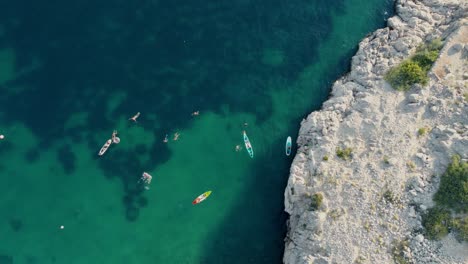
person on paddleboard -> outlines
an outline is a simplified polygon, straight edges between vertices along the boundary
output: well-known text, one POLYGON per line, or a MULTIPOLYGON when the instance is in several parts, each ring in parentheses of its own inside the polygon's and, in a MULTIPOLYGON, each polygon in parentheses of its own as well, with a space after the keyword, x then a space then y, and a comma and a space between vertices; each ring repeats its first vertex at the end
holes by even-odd
POLYGON ((251 142, 246 142, 245 144, 247 148, 252 148, 251 144, 249 143, 251 142))
POLYGON ((130 120, 136 123, 137 122, 137 118, 140 116, 140 112, 137 112, 134 116, 128 119, 129 120, 130 120))
POLYGON ((144 171, 139 181, 137 181, 145 185, 144 188, 147 190, 149 190, 149 186, 151 183, 152 177, 149 173, 145 172, 144 171))
POLYGON ((177 131, 174 135, 174 136, 173 140, 176 141, 177 141, 180 135, 177 131))

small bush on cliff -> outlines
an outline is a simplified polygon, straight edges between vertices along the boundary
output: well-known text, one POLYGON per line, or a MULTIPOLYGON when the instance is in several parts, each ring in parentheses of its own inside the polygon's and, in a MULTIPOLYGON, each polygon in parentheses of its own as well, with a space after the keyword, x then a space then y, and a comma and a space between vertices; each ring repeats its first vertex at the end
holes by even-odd
POLYGON ((440 51, 443 46, 443 44, 441 40, 440 39, 436 39, 428 43, 417 48, 416 53, 412 56, 411 60, 415 62, 427 73, 430 69, 432 65, 437 59, 440 51))
POLYGON ((468 242, 468 216, 463 217, 465 218, 454 218, 452 222, 453 229, 457 232, 455 234, 458 239, 468 242))
POLYGON ((438 190, 434 197, 434 199, 439 205, 448 207, 456 211, 465 213, 468 212, 468 163, 460 160, 460 156, 456 155, 452 159, 452 161, 445 172, 441 177, 441 182, 438 190))
POLYGON ((390 165, 389 157, 388 156, 384 156, 383 159, 384 164, 389 165, 390 165))
POLYGON ((427 129, 423 127, 424 128, 419 128, 418 131, 418 135, 421 136, 425 135, 427 131, 427 129))
POLYGON ((405 257, 405 252, 409 247, 409 241, 407 240, 403 240, 399 241, 393 241, 392 244, 392 252, 395 263, 400 264, 407 264, 411 262, 405 257))
POLYGON ((393 68, 388 72, 384 78, 388 82, 396 89, 402 91, 409 90, 412 85, 418 83, 425 85, 428 81, 428 78, 423 70, 417 63, 410 60, 403 61, 399 66, 393 68))
POLYGON ((388 190, 386 190, 383 194, 383 199, 390 203, 395 203, 397 199, 396 198, 392 191, 388 190))
POLYGON ((352 148, 347 147, 343 149, 339 148, 337 148, 336 153, 337 156, 345 160, 349 160, 351 157, 352 152, 352 148))
POLYGON ((443 41, 439 38, 438 38, 429 42, 424 45, 422 45, 416 50, 419 51, 425 50, 432 51, 439 51, 442 49, 443 45, 443 41))
POLYGON ((450 211, 444 208, 440 207, 434 207, 429 209, 427 213, 423 216, 422 220, 422 224, 426 230, 426 236, 431 239, 439 239, 443 237, 448 234, 449 227, 451 222, 451 218, 450 211))
POLYGON ((412 61, 413 61, 419 65, 425 72, 429 71, 432 66, 432 64, 436 61, 439 54, 439 50, 427 51, 429 50, 424 50, 422 51, 417 53, 412 57, 412 61))
POLYGON ((418 83, 423 85, 427 85, 428 79, 427 74, 435 61, 436 61, 443 44, 440 39, 437 39, 419 47, 414 55, 409 59, 404 61, 399 65, 390 69, 384 77, 384 79, 388 82, 397 90, 405 91, 410 89, 412 85, 418 83))
POLYGON ((468 211, 468 163, 461 160, 460 156, 454 155, 447 169, 441 177, 441 182, 438 190, 434 196, 437 206, 428 210, 427 214, 423 215, 423 225, 429 238, 434 239, 438 239, 446 235, 449 230, 453 230, 457 238, 461 240, 468 241, 468 216, 465 215, 452 217, 452 213, 449 209, 466 214, 468 211))
POLYGON ((316 193, 311 196, 311 208, 313 211, 317 210, 321 206, 323 199, 323 195, 320 193, 316 193))

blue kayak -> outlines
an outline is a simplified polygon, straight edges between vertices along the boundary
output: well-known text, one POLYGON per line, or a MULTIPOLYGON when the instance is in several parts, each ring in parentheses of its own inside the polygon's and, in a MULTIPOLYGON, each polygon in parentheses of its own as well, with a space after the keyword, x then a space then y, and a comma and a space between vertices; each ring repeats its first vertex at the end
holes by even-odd
POLYGON ((292 140, 290 136, 289 135, 286 141, 286 147, 285 145, 286 154, 288 157, 291 153, 292 145, 292 140))
POLYGON ((245 131, 243 131, 243 137, 246 149, 250 157, 253 158, 254 154, 253 149, 245 131))

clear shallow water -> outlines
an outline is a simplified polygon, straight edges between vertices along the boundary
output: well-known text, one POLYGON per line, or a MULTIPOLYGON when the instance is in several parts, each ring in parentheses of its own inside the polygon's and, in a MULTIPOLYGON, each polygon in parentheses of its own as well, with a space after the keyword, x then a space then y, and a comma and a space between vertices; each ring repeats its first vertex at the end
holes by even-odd
POLYGON ((292 157, 284 156, 284 145, 287 135, 296 136, 300 120, 326 100, 332 82, 346 71, 357 44, 366 34, 382 26, 392 7, 392 1, 381 0, 305 1, 206 1, 138 2, 120 1, 97 3, 88 0, 73 4, 56 1, 47 5, 18 1, 0 4, 0 132, 8 137, 0 143, 0 234, 7 243, 0 243, 0 259, 12 258, 15 263, 281 263, 286 216, 283 212, 283 194, 292 157), (118 132, 122 143, 110 147, 104 157, 98 157, 96 153, 115 128, 118 132), (245 150, 234 152, 235 145, 242 145, 242 129, 246 129, 255 150, 255 159, 250 159, 245 150), (150 190, 145 190, 137 182, 144 170, 154 175, 150 190), (212 195, 200 205, 192 206, 191 201, 206 190, 213 190, 212 195), (178 141, 162 142, 165 134, 173 135, 177 130, 181 135, 178 141), (127 121, 137 110, 142 113, 137 125, 127 121), (192 117, 190 112, 200 110, 200 116, 192 117))

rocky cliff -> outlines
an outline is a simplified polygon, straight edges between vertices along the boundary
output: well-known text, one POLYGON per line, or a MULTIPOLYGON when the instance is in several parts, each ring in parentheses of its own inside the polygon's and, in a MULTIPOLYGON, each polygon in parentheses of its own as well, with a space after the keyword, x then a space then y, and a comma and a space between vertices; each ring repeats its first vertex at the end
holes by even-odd
POLYGON ((468 69, 467 65, 468 49, 468 2, 461 0, 398 0, 396 4, 396 15, 388 20, 388 26, 373 33, 361 42, 357 54, 352 58, 351 72, 334 83, 330 99, 324 103, 321 110, 310 114, 302 123, 297 142, 299 149, 291 167, 289 180, 285 193, 285 207, 290 216, 284 256, 284 263, 394 263, 394 250, 404 243, 401 249, 408 263, 468 263, 468 245, 455 240, 451 235, 440 241, 427 240, 422 233, 421 215, 433 204, 432 197, 438 187, 439 177, 448 165, 453 154, 459 154, 463 159, 468 160, 468 69), (382 77, 388 70, 410 56, 420 44, 437 38, 444 39, 444 48, 429 74, 429 84, 424 87, 416 85, 407 92, 395 91, 382 77), (316 209, 311 205, 315 194, 323 195, 322 205, 316 209), (352 152, 343 158, 337 157, 337 150, 348 149, 352 152), (418 133, 421 128, 428 133, 418 133))

